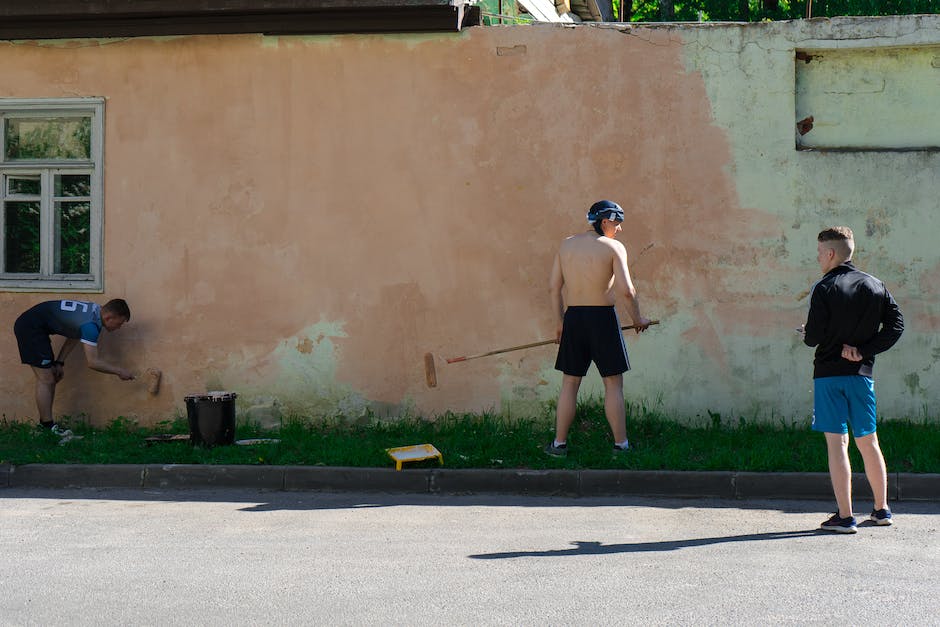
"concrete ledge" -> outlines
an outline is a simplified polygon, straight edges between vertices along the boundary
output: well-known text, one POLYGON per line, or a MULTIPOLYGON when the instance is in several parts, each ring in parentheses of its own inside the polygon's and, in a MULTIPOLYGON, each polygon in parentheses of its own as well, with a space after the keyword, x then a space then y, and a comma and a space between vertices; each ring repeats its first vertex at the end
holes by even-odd
POLYGON ((940 474, 898 474, 898 494, 897 499, 908 501, 915 500, 940 501, 940 474))
MULTIPOLYGON (((812 499, 835 500, 829 473, 759 473, 743 472, 735 475, 735 497, 743 499, 754 498, 785 499, 812 499)), ((872 491, 864 473, 853 473, 852 482, 853 501, 859 499, 868 500, 872 499, 872 491)), ((888 473, 888 502, 898 500, 898 475, 888 473)))
POLYGON ((143 466, 134 464, 29 464, 13 467, 9 475, 8 487, 33 487, 66 488, 78 487, 97 488, 109 487, 138 488, 143 487, 143 466))
POLYGON ((273 466, 207 465, 171 464, 167 465, 146 465, 143 475, 143 488, 188 488, 219 487, 279 490, 283 489, 285 467, 273 466))
MULTIPOLYGON (((766 473, 744 472, 735 474, 735 498, 822 499, 834 499, 833 489, 828 473, 766 473)), ((853 479, 853 487, 859 487, 858 482, 853 479)))
POLYGON ((733 472, 721 471, 703 472, 657 471, 589 470, 580 471, 581 481, 581 494, 585 496, 620 495, 668 496, 673 497, 709 497, 734 498, 733 472))
MULTIPOLYGON (((862 499, 872 499, 873 495, 870 485, 864 473, 853 473, 852 488, 853 500, 862 499)), ((887 476, 887 497, 889 502, 898 500, 899 489, 898 488, 898 473, 891 473, 889 472, 887 476)))
POLYGON ((564 495, 575 496, 579 495, 579 478, 576 472, 556 470, 486 469, 458 469, 448 470, 436 469, 430 471, 429 491, 433 493, 511 493, 527 495, 564 495))
MULTIPOLYGON (((310 466, 87 464, 30 464, 19 466, 0 464, 0 487, 83 488, 159 488, 163 489, 232 488, 305 491, 358 491, 416 493, 487 493, 535 495, 594 496, 642 496, 756 499, 834 499, 828 473, 774 473, 677 471, 470 469, 407 469, 310 466)), ((889 501, 940 501, 940 474, 893 473, 888 476, 889 501)), ((855 473, 853 477, 853 497, 857 500, 871 500, 871 490, 863 473, 855 473)))
POLYGON ((393 469, 314 466, 292 466, 285 469, 284 490, 369 491, 427 493, 429 489, 428 470, 418 469, 397 471, 393 469))

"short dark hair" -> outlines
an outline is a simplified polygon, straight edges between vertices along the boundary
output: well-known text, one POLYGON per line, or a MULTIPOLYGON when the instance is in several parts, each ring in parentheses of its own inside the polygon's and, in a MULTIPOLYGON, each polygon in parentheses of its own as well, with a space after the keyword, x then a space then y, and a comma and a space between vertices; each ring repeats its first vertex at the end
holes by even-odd
POLYGON ((825 229, 818 234, 817 239, 819 242, 830 241, 841 241, 850 240, 854 241, 854 235, 850 227, 840 226, 830 227, 825 229))
POLYGON ((851 229, 845 226, 828 227, 820 232, 817 237, 817 241, 821 243, 828 243, 828 247, 835 251, 838 256, 844 261, 851 259, 855 248, 854 235, 851 229))
POLYGON ((125 321, 129 321, 131 316, 128 304, 124 299, 112 299, 103 305, 102 310, 112 313, 125 319, 125 321))

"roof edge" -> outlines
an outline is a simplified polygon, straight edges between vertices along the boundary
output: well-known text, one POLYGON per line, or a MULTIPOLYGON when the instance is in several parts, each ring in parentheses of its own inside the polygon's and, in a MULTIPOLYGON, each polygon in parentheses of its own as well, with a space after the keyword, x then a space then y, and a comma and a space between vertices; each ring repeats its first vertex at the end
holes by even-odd
POLYGON ((63 0, 44 0, 62 10, 58 13, 50 12, 48 5, 39 10, 26 10, 26 4, 4 3, 0 7, 0 39, 39 39, 94 38, 208 34, 233 34, 258 33, 275 35, 286 34, 388 33, 399 32, 456 32, 465 27, 482 24, 481 10, 467 0, 452 0, 448 2, 410 1, 360 3, 352 2, 283 0, 265 3, 264 9, 251 8, 249 0, 224 0, 207 7, 205 2, 191 3, 174 0, 158 4, 129 0, 81 3, 63 0))

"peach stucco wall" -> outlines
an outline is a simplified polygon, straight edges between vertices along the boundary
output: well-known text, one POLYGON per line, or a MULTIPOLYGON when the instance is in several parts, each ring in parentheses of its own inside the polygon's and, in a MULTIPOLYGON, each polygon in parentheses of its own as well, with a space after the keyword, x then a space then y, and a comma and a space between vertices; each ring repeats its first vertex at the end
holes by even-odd
MULTIPOLYGON (((1 42, 0 97, 105 97, 105 292, 78 298, 127 298, 134 314, 130 325, 101 341, 104 356, 138 369, 159 368, 165 373, 160 394, 151 398, 144 385, 86 371, 76 351, 55 404, 59 414, 86 414, 99 424, 121 414, 153 423, 183 410, 183 396, 213 388, 237 391, 241 410, 276 399, 285 413, 360 415, 491 410, 525 414, 558 391, 552 346, 447 366, 442 359, 535 341, 553 334, 546 281, 555 247, 565 235, 587 228, 583 213, 594 200, 611 197, 628 209, 622 236, 646 315, 663 321, 644 336, 627 336, 635 371, 627 376, 628 397, 682 411, 745 410, 755 381, 808 381, 811 352, 799 352, 799 369, 788 361, 801 311, 794 295, 815 278, 812 267, 766 254, 786 244, 792 219, 779 211, 741 203, 729 129, 717 124, 703 73, 690 62, 685 40, 672 30, 506 27, 443 35, 294 37, 220 36, 69 42, 1 42), (729 334, 783 345, 780 357, 729 350, 729 334), (784 295, 763 289, 756 271, 788 276, 793 292, 784 295), (422 355, 436 354, 438 388, 426 387, 422 355), (682 399, 692 389, 702 393, 690 408, 682 399)), ((6 417, 34 417, 30 370, 18 364, 12 333, 0 334, 0 395, 6 417)), ((19 311, 56 293, 0 293, 0 317, 10 325, 19 311)), ((803 405, 785 394, 776 413, 801 414, 803 405)))

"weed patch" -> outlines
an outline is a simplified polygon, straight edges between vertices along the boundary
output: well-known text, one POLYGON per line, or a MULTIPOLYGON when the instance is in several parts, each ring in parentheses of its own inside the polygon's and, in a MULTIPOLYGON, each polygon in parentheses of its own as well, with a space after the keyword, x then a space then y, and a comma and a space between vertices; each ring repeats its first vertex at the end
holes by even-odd
MULTIPOLYGON (((460 468, 698 470, 774 472, 828 472, 823 435, 811 431, 808 423, 760 422, 710 413, 699 422, 675 419, 640 406, 628 406, 627 427, 632 449, 628 456, 611 456, 611 438, 601 400, 589 399, 579 403, 569 438, 569 456, 563 459, 549 458, 540 450, 553 434, 552 404, 548 403, 540 416, 508 419, 490 414, 445 414, 432 420, 415 417, 364 424, 295 417, 286 420, 278 431, 265 431, 252 424, 238 423, 237 438, 275 438, 278 442, 263 442, 247 446, 195 447, 184 441, 146 442, 147 436, 189 433, 186 419, 177 419, 146 428, 120 417, 101 429, 92 428, 84 417, 61 421, 80 438, 61 445, 58 437, 31 424, 0 421, 0 462, 21 465, 31 463, 121 464, 225 464, 316 465, 366 467, 393 467, 387 448, 431 442, 443 455, 445 467, 460 468)), ((940 465, 940 421, 926 416, 916 419, 881 420, 878 433, 889 472, 939 473, 940 465)), ((854 470, 862 471, 862 460, 854 446, 849 447, 854 470)))

